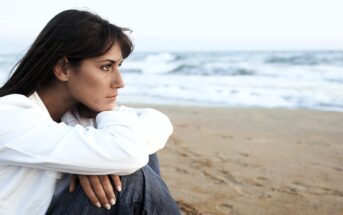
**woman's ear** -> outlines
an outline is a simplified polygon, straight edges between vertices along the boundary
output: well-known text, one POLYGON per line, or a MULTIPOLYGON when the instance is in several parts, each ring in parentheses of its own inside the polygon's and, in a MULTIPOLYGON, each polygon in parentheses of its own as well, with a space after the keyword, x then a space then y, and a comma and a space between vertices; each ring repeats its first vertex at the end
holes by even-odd
POLYGON ((68 59, 65 57, 64 57, 60 59, 54 68, 54 73, 57 79, 61 81, 68 81, 69 79, 70 73, 70 69, 68 65, 68 59))

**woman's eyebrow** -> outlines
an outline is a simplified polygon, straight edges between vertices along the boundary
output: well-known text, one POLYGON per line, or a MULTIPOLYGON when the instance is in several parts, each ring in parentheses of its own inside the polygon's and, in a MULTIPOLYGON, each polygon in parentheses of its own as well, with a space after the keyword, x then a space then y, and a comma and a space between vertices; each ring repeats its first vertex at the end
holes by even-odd
POLYGON ((106 62, 107 61, 113 64, 117 62, 114 60, 109 59, 105 59, 105 60, 98 61, 98 63, 106 62))
MULTIPOLYGON (((97 62, 100 63, 107 61, 111 62, 113 64, 117 62, 117 61, 111 59, 107 59, 103 60, 97 62)), ((120 62, 123 62, 123 59, 120 58, 118 61, 118 62, 122 63, 120 62)))

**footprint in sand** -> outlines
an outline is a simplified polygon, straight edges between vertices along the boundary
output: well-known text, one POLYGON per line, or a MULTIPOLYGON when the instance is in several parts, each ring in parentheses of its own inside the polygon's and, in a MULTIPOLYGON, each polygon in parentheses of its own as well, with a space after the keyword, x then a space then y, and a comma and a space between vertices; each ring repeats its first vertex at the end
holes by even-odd
POLYGON ((189 154, 185 152, 181 151, 178 151, 179 154, 183 157, 189 157, 189 154))
POLYGON ((182 157, 193 158, 191 157, 196 157, 195 153, 189 152, 187 149, 183 148, 179 150, 176 150, 176 153, 180 154, 182 157))
POLYGON ((174 167, 177 172, 180 173, 185 174, 189 174, 189 171, 185 169, 178 167, 174 167))
POLYGON ((202 215, 202 213, 198 211, 194 205, 190 204, 187 203, 182 200, 178 200, 180 201, 177 201, 177 203, 182 213, 182 215, 202 215))
POLYGON ((212 173, 207 171, 202 171, 203 175, 214 181, 215 183, 220 184, 227 184, 233 187, 237 192, 238 193, 245 196, 246 195, 248 195, 242 191, 242 185, 232 174, 225 170, 222 170, 216 173, 212 173))
POLYGON ((225 214, 228 215, 232 214, 233 210, 233 206, 227 203, 220 203, 216 205, 216 209, 225 214))
POLYGON ((244 157, 249 157, 250 155, 246 153, 241 153, 238 155, 240 155, 244 157))
POLYGON ((212 168, 214 164, 213 164, 214 162, 212 160, 204 158, 199 158, 201 159, 197 159, 193 160, 193 163, 191 165, 197 168, 202 168, 207 167, 212 168))
POLYGON ((294 182, 293 182, 288 186, 284 187, 286 188, 282 188, 278 191, 285 193, 293 195, 300 195, 300 196, 308 194, 313 195, 318 195, 318 194, 320 191, 314 187, 311 186, 302 182, 296 181, 294 182))
POLYGON ((203 175, 212 180, 216 183, 219 184, 226 184, 226 180, 218 177, 206 171, 201 172, 203 173, 203 175))
POLYGON ((263 193, 259 195, 258 198, 261 199, 269 199, 273 197, 271 194, 265 193, 263 193))
POLYGON ((234 139, 234 137, 230 135, 222 135, 221 137, 224 139, 234 139))
POLYGON ((288 191, 291 191, 292 194, 300 194, 319 195, 329 195, 339 197, 343 197, 343 191, 338 190, 325 187, 317 186, 311 186, 301 182, 294 182, 288 187, 288 191))
POLYGON ((186 127, 190 127, 190 125, 188 124, 175 124, 175 127, 185 128, 186 127))
POLYGON ((326 167, 328 167, 336 171, 341 172, 343 171, 343 169, 339 167, 330 165, 331 164, 324 164, 313 162, 310 164, 314 166, 320 166, 328 168, 326 167))
POLYGON ((279 192, 280 192, 292 195, 297 195, 301 194, 297 191, 299 191, 298 188, 294 187, 294 185, 290 185, 292 186, 287 186, 283 188, 280 188, 279 192))
POLYGON ((180 139, 176 137, 174 136, 176 135, 172 135, 171 140, 172 140, 174 144, 178 145, 182 143, 181 139, 180 139))
POLYGON ((251 178, 247 179, 244 180, 244 183, 252 185, 258 187, 264 187, 268 185, 270 181, 269 179, 261 176, 256 177, 255 179, 251 178))
POLYGON ((203 156, 199 154, 189 150, 187 147, 183 147, 177 150, 174 151, 184 157, 196 158, 197 159, 201 157, 203 157, 203 156))
POLYGON ((337 190, 338 189, 333 189, 325 187, 321 187, 317 186, 319 187, 314 187, 314 189, 312 189, 309 193, 313 195, 330 195, 336 197, 343 197, 343 191, 337 190))
POLYGON ((332 191, 331 195, 341 197, 343 197, 343 192, 339 190, 332 190, 332 191))
POLYGON ((260 181, 267 182, 271 181, 269 179, 262 176, 258 176, 256 179, 260 181))
POLYGON ((305 184, 301 182, 294 182, 293 181, 292 186, 296 188, 294 189, 300 189, 298 190, 304 191, 308 190, 310 187, 310 186, 305 184))
POLYGON ((246 137, 246 140, 251 141, 254 139, 251 137, 246 137))
POLYGON ((286 193, 284 194, 295 195, 300 195, 300 194, 297 189, 296 187, 295 189, 295 187, 291 185, 292 186, 280 187, 273 187, 272 186, 271 191, 275 192, 286 193))
POLYGON ((220 184, 229 184, 230 182, 236 184, 236 181, 230 178, 229 180, 225 177, 220 177, 222 176, 216 173, 211 173, 207 171, 203 171, 202 173, 209 178, 220 184))
POLYGON ((196 158, 203 157, 202 155, 190 150, 187 148, 184 150, 190 155, 196 158))
POLYGON ((230 159, 232 160, 228 159, 225 159, 228 161, 226 162, 230 162, 234 163, 234 165, 240 166, 244 168, 251 166, 251 167, 255 166, 253 164, 249 164, 245 162, 238 160, 230 159))
POLYGON ((231 183, 233 184, 240 185, 240 184, 233 175, 229 172, 225 170, 221 170, 220 172, 220 176, 221 175, 227 180, 231 183))
POLYGON ((343 171, 343 169, 342 169, 338 167, 332 167, 333 169, 340 172, 343 171))

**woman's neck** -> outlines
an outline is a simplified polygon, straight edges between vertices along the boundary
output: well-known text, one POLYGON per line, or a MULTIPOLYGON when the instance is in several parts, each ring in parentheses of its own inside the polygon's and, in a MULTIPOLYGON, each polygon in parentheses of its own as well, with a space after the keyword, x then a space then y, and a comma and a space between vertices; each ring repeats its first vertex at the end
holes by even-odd
POLYGON ((76 103, 67 93, 64 89, 65 89, 65 86, 61 86, 64 84, 63 83, 57 83, 59 84, 54 84, 50 85, 47 87, 42 87, 37 90, 37 92, 47 109, 50 115, 54 121, 59 122, 64 113, 65 113, 72 108, 71 107, 75 105, 76 103))

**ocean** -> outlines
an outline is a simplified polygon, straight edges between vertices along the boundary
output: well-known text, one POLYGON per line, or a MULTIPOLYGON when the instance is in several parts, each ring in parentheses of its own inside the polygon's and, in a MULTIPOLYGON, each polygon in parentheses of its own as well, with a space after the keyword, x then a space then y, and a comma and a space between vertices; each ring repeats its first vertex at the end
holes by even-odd
MULTIPOLYGON (((162 105, 170 105, 218 107, 248 107, 271 108, 292 108, 311 109, 327 111, 343 111, 343 51, 231 51, 227 52, 134 52, 129 58, 125 60, 121 68, 126 87, 119 91, 118 103, 142 103, 162 105)), ((8 75, 10 69, 18 59, 17 55, 0 55, 0 82, 4 82, 8 75)))

